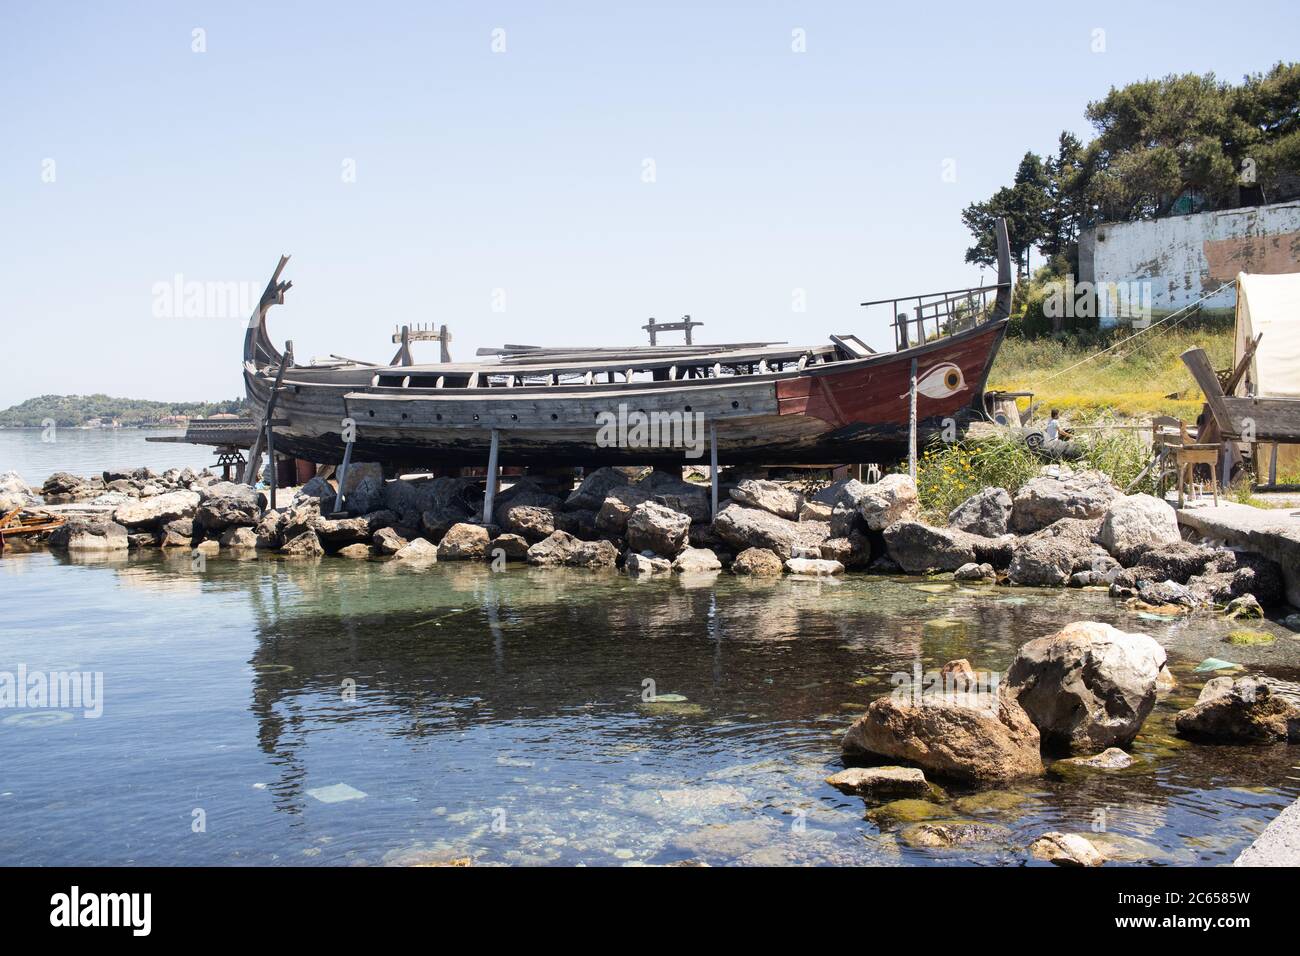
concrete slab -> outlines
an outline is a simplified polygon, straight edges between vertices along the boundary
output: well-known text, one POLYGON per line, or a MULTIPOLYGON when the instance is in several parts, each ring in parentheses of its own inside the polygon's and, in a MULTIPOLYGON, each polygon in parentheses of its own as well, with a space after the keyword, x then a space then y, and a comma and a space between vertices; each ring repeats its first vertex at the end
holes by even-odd
POLYGON ((1234 862, 1233 866, 1300 866, 1300 800, 1285 809, 1234 862))
POLYGON ((1300 606, 1300 510, 1276 509, 1263 509, 1222 500, 1216 508, 1212 500, 1202 499, 1188 502, 1183 508, 1175 508, 1180 525, 1195 530, 1202 538, 1222 542, 1226 545, 1259 552, 1275 561, 1281 566, 1285 580, 1288 600, 1292 605, 1300 606))

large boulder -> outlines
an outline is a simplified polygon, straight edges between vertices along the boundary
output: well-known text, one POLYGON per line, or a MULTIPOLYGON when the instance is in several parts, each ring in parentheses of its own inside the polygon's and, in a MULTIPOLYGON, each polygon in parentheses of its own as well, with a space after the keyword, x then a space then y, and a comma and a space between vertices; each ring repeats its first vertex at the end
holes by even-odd
POLYGON ((930 526, 918 521, 904 520, 897 522, 885 529, 884 538, 887 554, 906 573, 917 574, 933 571, 953 571, 968 563, 979 563, 982 552, 981 548, 994 541, 956 529, 930 526))
POLYGON ((1231 678, 1221 677, 1208 682, 1194 706, 1178 713, 1175 720, 1176 730, 1182 735, 1224 742, 1268 742, 1284 740, 1291 743, 1300 743, 1300 704, 1275 692, 1268 682, 1254 677, 1231 678))
POLYGON ((486 559, 490 542, 490 534, 485 526, 466 523, 460 523, 451 527, 438 545, 437 556, 439 561, 466 560, 481 561, 486 559))
POLYGON ((854 529, 847 536, 829 538, 822 542, 819 549, 819 554, 822 559, 838 561, 847 569, 856 569, 868 567, 871 559, 871 549, 870 540, 864 532, 854 529))
POLYGON ((625 534, 628 520, 636 507, 652 499, 652 493, 635 485, 626 485, 613 488, 601 504, 595 516, 595 527, 598 531, 619 536, 625 534))
POLYGON ((1226 551, 1221 553, 1212 566, 1214 569, 1188 579, 1188 588, 1200 602, 1226 605, 1233 600, 1249 594, 1254 596, 1260 604, 1266 607, 1282 604, 1286 601, 1285 582, 1280 565, 1259 553, 1226 551))
POLYGON ((1146 634, 1123 632, 1106 623, 1083 621, 1071 623, 1057 633, 1030 641, 1021 647, 1007 672, 1006 686, 1033 721, 1046 745, 1078 752, 1096 752, 1112 746, 1122 747, 1132 742, 1155 703, 1158 677, 1167 660, 1165 650, 1146 634))
POLYGON ((614 467, 601 467, 585 476, 582 482, 568 497, 564 504, 565 509, 599 510, 607 497, 616 489, 629 484, 629 479, 624 472, 614 467))
POLYGON ((51 547, 73 551, 126 551, 129 547, 128 532, 123 526, 106 518, 73 516, 68 518, 66 523, 50 532, 49 543, 51 547))
POLYGON ((1000 691, 981 694, 939 694, 920 697, 920 701, 905 693, 879 698, 853 723, 841 741, 845 758, 884 758, 916 764, 928 772, 963 783, 988 784, 1043 774, 1038 730, 1012 697, 1000 691))
POLYGON ((478 483, 467 479, 442 476, 434 478, 402 479, 384 482, 382 507, 395 513, 403 526, 417 528, 421 526, 421 517, 425 512, 448 513, 455 516, 452 524, 481 513, 483 491, 478 483))
POLYGON ((325 551, 318 537, 314 532, 309 530, 287 540, 280 550, 283 555, 291 557, 312 558, 318 558, 324 555, 325 551))
MULTIPOLYGON (((1227 554, 1213 548, 1180 540, 1150 547, 1137 556, 1131 569, 1139 577, 1160 580, 1172 580, 1185 585, 1193 576, 1218 569, 1219 560, 1227 554)), ((1229 557, 1227 562, 1235 567, 1235 563, 1229 557)))
POLYGON ((950 527, 986 537, 996 537, 1008 532, 1010 518, 1012 511, 1012 498, 1005 488, 992 487, 983 489, 970 497, 949 514, 948 523, 950 527))
POLYGON ((1101 518, 1110 502, 1120 493, 1109 477, 1100 471, 1088 470, 1060 475, 1044 474, 1029 480, 1014 494, 1011 521, 1012 530, 1022 533, 1035 531, 1064 518, 1092 519, 1101 518))
POLYGON ((372 537, 372 547, 375 554, 380 555, 395 555, 410 543, 392 527, 386 527, 375 531, 372 537))
POLYGON ((610 542, 605 540, 590 542, 583 541, 566 532, 558 530, 547 538, 531 546, 528 551, 527 560, 529 564, 537 566, 557 566, 599 568, 611 568, 616 566, 620 551, 610 542))
POLYGON ((222 481, 206 486, 200 491, 201 499, 195 512, 195 520, 207 530, 222 531, 231 526, 257 526, 261 512, 256 491, 245 484, 222 481))
POLYGON ((500 527, 511 533, 517 534, 532 542, 540 541, 556 530, 557 514, 554 509, 540 505, 514 504, 497 510, 500 527))
MULTIPOLYGON (((801 523, 787 520, 763 510, 745 507, 733 502, 721 508, 714 523, 714 528, 726 543, 735 549, 760 548, 772 551, 784 560, 796 556, 796 552, 805 547, 804 538, 800 531, 801 523)), ((805 522, 804 526, 819 523, 805 522)))
POLYGON ((698 573, 707 573, 721 571, 722 564, 713 550, 687 547, 678 554, 671 566, 674 571, 685 574, 698 573))
POLYGON ((40 500, 17 472, 11 470, 0 474, 0 515, 17 508, 26 508, 40 504, 40 500))
POLYGON ((494 497, 494 519, 497 525, 510 530, 510 516, 514 509, 525 507, 541 508, 554 513, 562 510, 563 504, 560 498, 547 491, 534 481, 526 477, 517 479, 508 487, 494 497))
POLYGON ((118 506, 113 513, 114 520, 128 529, 150 528, 156 529, 173 520, 194 517, 201 497, 196 491, 180 490, 139 499, 132 499, 118 506))
POLYGON ((316 534, 322 543, 337 548, 358 543, 367 543, 370 539, 373 530, 368 520, 364 517, 352 517, 336 519, 327 518, 318 515, 309 520, 308 525, 316 534))
POLYGON ((845 569, 843 564, 836 560, 800 558, 794 558, 784 561, 784 568, 787 573, 797 576, 826 577, 842 574, 845 569))
POLYGON ((673 569, 673 564, 666 558, 632 552, 627 555, 624 567, 627 574, 635 577, 670 573, 673 569))
POLYGON ((644 502, 635 508, 627 522, 627 536, 629 548, 635 551, 648 551, 670 558, 676 555, 687 542, 691 521, 688 515, 674 511, 655 502, 644 502))
POLYGON ((858 512, 869 531, 882 531, 899 521, 914 519, 919 513, 919 499, 915 482, 909 475, 891 474, 883 477, 880 481, 866 486, 857 503, 858 512))
POLYGON ((1127 564, 1149 549, 1181 542, 1181 537, 1175 511, 1168 503, 1151 495, 1135 494, 1116 497, 1106 507, 1097 540, 1114 558, 1127 564))
POLYGON ((394 560, 414 564, 423 564, 436 563, 438 556, 438 550, 436 546, 424 538, 416 538, 394 553, 394 560))
POLYGON ((1074 572, 1076 551, 1060 539, 1039 539, 1025 538, 1015 547, 1008 571, 1008 579, 1015 584, 1029 586, 1059 586, 1065 584, 1074 572))
POLYGON ((747 548, 738 554, 731 565, 731 569, 734 574, 745 576, 778 577, 783 574, 783 563, 781 558, 772 551, 761 548, 747 548))
POLYGON ((910 767, 884 766, 867 768, 857 767, 845 769, 826 778, 825 782, 846 794, 858 796, 874 802, 902 799, 923 799, 930 796, 931 790, 922 770, 910 767))
POLYGON ((382 466, 376 463, 351 463, 346 476, 344 492, 345 507, 351 515, 364 515, 384 508, 386 496, 382 466))
POLYGON ((521 561, 526 559, 530 543, 520 535, 506 533, 493 538, 490 544, 488 554, 494 561, 499 557, 507 561, 521 561))
POLYGON ((794 521, 799 519, 804 499, 802 495, 777 482, 763 479, 745 479, 729 491, 731 499, 744 506, 762 509, 785 519, 794 521))

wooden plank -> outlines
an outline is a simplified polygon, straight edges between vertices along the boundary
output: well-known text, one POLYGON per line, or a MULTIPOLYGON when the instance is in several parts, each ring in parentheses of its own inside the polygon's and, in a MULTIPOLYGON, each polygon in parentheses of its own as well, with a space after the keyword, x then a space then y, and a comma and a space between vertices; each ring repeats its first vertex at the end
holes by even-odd
POLYGON ((1185 351, 1181 357, 1205 397, 1207 403, 1224 437, 1236 437, 1237 433, 1233 424, 1218 377, 1204 349, 1196 347, 1185 351))

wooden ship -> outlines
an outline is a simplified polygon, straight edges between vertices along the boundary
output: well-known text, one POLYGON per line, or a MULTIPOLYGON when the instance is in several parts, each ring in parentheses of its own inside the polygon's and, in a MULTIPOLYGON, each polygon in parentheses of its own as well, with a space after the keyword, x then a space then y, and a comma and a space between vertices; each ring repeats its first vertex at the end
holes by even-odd
POLYGON ((866 302, 863 306, 891 306, 896 350, 876 353, 853 335, 831 335, 827 344, 803 346, 758 342, 703 345, 691 341, 696 321, 647 325, 652 344, 619 348, 510 346, 479 350, 479 362, 452 362, 446 329, 403 329, 393 337, 400 345, 390 363, 373 363, 337 356, 307 364, 295 363, 291 342, 279 351, 267 333, 266 315, 292 285, 280 278, 289 257, 282 257, 248 325, 244 345, 244 381, 258 430, 250 461, 269 450, 320 463, 371 461, 411 468, 514 465, 535 466, 684 463, 683 448, 597 441, 602 415, 689 416, 705 425, 710 460, 728 464, 860 463, 898 460, 907 454, 913 417, 920 442, 952 421, 982 414, 982 394, 1012 308, 1012 282, 1006 226, 996 224, 997 284, 866 302), (414 363, 410 343, 419 339, 440 341, 442 362, 414 363), (685 330, 685 344, 660 344, 659 333, 685 330))

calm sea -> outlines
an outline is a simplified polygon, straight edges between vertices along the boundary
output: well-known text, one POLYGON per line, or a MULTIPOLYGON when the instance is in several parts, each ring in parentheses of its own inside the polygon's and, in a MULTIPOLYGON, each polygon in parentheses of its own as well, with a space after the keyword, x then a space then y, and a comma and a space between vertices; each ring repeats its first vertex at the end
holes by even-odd
POLYGON ((148 442, 147 437, 179 436, 182 430, 86 429, 59 428, 49 437, 40 429, 28 429, 0 429, 0 472, 16 469, 36 491, 50 474, 60 471, 81 475, 95 475, 107 469, 122 469, 146 466, 160 472, 168 468, 188 466, 197 470, 215 462, 212 448, 185 444, 148 442))
MULTIPOLYGON (((1228 864, 1297 793, 1294 747, 1192 746, 1172 735, 1172 715, 1194 699, 1205 679, 1191 668, 1207 656, 1224 656, 1226 621, 1167 622, 1142 619, 1099 592, 921 586, 922 580, 856 575, 843 581, 655 578, 638 582, 615 573, 439 564, 423 570, 375 562, 296 563, 267 555, 210 558, 197 570, 187 554, 132 553, 101 560, 10 549, 0 559, 0 671, 102 676, 102 715, 91 718, 74 709, 0 710, 0 864, 377 865, 470 857, 478 864, 652 864, 691 860, 722 864, 1022 864, 1030 841, 1047 830, 1083 831, 1137 862, 1228 864), (1158 705, 1134 747, 1137 769, 1068 781, 1050 776, 978 795, 953 787, 928 812, 940 819, 977 819, 993 825, 986 843, 957 851, 915 849, 905 830, 823 783, 839 766, 839 736, 869 701, 891 689, 891 675, 964 657, 978 669, 1004 669, 1019 644, 1081 617, 1148 631, 1168 648, 1181 686, 1158 705), (672 698, 647 703, 646 690, 672 698)), ((1275 676, 1296 679, 1300 642, 1266 621, 1279 638, 1271 647, 1232 648, 1232 658, 1275 676)))

